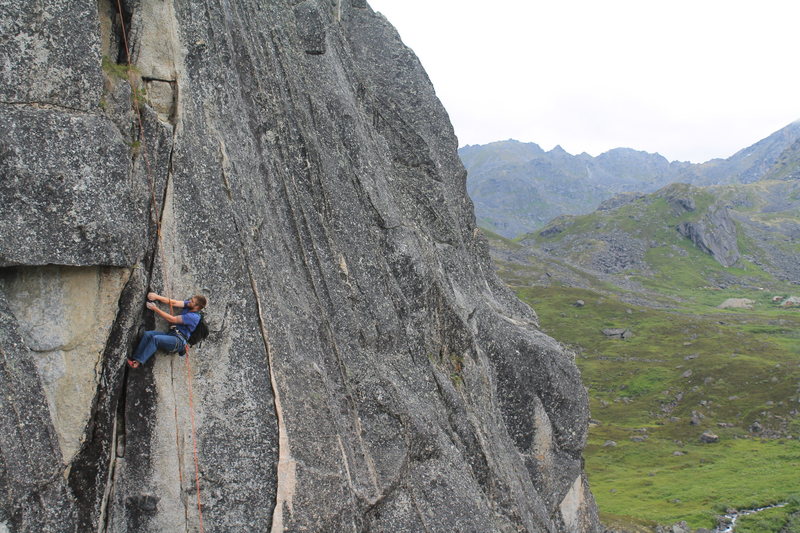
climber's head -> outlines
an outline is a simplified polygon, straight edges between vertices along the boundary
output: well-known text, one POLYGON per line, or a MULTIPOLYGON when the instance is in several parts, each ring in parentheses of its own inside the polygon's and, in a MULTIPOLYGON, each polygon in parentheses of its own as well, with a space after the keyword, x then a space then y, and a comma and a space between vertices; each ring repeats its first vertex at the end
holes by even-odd
POLYGON ((194 295, 189 301, 188 307, 190 311, 198 311, 204 308, 207 304, 207 300, 204 296, 200 295, 194 295))

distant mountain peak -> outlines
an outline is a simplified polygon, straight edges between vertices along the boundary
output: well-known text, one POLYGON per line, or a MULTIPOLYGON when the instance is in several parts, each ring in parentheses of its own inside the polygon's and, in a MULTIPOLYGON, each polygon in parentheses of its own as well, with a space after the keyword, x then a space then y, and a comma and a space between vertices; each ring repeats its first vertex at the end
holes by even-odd
POLYGON ((800 178, 800 119, 726 159, 716 159, 700 164, 667 160, 663 155, 625 147, 615 148, 594 157, 588 154, 570 155, 560 144, 545 153, 537 144, 509 140, 458 150, 468 172, 467 187, 474 204, 479 224, 505 237, 512 237, 537 230, 548 220, 561 214, 578 214, 592 212, 603 201, 625 192, 650 193, 670 183, 683 182, 701 186, 720 184, 743 184, 765 179, 792 180, 800 178))
POLYGON ((618 148, 613 148, 600 155, 611 154, 638 154, 655 155, 651 153, 644 151, 626 147, 616 147, 618 148))

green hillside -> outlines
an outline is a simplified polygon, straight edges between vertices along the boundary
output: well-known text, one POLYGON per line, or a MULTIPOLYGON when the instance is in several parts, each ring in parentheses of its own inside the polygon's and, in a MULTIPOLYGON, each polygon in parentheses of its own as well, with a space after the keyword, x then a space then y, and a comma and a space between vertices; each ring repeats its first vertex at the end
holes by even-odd
POLYGON ((653 194, 627 197, 611 208, 601 209, 589 215, 557 218, 536 234, 529 234, 517 239, 521 244, 545 251, 550 255, 589 270, 595 270, 618 282, 636 283, 664 294, 690 298, 696 289, 708 286, 723 288, 733 284, 760 287, 773 283, 800 280, 800 180, 776 180, 736 186, 696 187, 683 184, 670 185, 653 194))
POLYGON ((679 185, 586 216, 558 218, 539 232, 514 241, 489 236, 498 273, 538 314, 544 331, 573 349, 590 394, 593 421, 585 464, 604 523, 637 531, 686 520, 692 528, 712 528, 727 508, 746 509, 777 503, 789 505, 740 519, 735 531, 798 531, 788 524, 800 524, 800 307, 782 307, 773 297, 800 296, 795 267, 780 261, 800 258, 800 184, 799 180, 705 189, 679 185), (712 222, 732 223, 729 241, 737 249, 720 251, 739 257, 729 268, 676 229, 682 222, 726 240, 712 222), (752 308, 718 308, 728 298, 752 299, 752 308), (633 336, 624 339, 605 336, 603 329, 629 330, 633 336), (720 441, 706 444, 699 439, 704 432, 714 433, 720 441), (714 212, 726 206, 724 215, 714 212))

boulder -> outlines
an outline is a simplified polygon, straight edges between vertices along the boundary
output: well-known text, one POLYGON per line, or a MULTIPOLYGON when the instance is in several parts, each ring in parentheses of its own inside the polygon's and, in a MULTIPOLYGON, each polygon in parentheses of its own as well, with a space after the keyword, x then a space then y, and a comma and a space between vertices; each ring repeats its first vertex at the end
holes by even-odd
POLYGON ((717 307, 721 309, 753 309, 755 301, 745 298, 729 298, 719 305, 717 307))
POLYGON ((710 432, 704 432, 699 438, 699 440, 703 443, 707 443, 707 444, 720 442, 719 441, 719 436, 710 432))
MULTIPOLYGON (((691 529, 685 521, 682 521, 677 523, 670 526, 656 526, 655 533, 692 533, 691 529)), ((675 500, 670 500, 674 503, 679 503, 682 501, 678 499, 673 499, 675 500)))
POLYGON ((800 297, 794 296, 790 296, 781 303, 781 307, 787 308, 790 307, 800 307, 800 297))
POLYGON ((550 237, 558 234, 564 231, 565 227, 564 226, 553 221, 546 228, 539 232, 540 237, 550 237))
POLYGON ((624 328, 607 328, 602 330, 603 334, 608 337, 613 338, 627 339, 633 336, 631 330, 624 328))
POLYGON ((691 529, 685 521, 682 521, 677 523, 672 526, 671 533, 692 533, 691 529))

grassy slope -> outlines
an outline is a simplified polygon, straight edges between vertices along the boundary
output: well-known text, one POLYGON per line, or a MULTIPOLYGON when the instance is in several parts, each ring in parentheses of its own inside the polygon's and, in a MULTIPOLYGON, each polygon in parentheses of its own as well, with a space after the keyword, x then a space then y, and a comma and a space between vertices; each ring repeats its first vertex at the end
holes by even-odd
MULTIPOLYGON (((622 303, 609 283, 577 271, 585 288, 566 287, 553 280, 540 284, 546 265, 534 262, 528 265, 497 262, 500 274, 538 313, 544 331, 578 351, 577 361, 589 390, 594 424, 586 452, 586 469, 603 518, 608 524, 670 524, 684 519, 693 527, 713 527, 716 516, 729 507, 746 508, 784 501, 800 493, 800 422, 791 412, 800 408, 800 311, 778 309, 770 300, 771 294, 788 294, 789 289, 750 263, 739 269, 726 269, 654 222, 658 217, 643 216, 642 206, 631 205, 603 221, 583 216, 558 236, 604 225, 653 236, 666 245, 652 248, 645 257, 652 272, 638 275, 641 284, 680 304, 671 311, 622 303), (746 297, 757 301, 754 310, 721 310, 714 307, 729 297, 746 297), (607 327, 630 327, 635 337, 624 341, 608 339, 599 331, 607 327), (748 430, 756 420, 774 434, 795 437, 762 439, 748 430), (713 289, 716 279, 733 275, 745 281, 722 290, 713 289), (701 444, 698 438, 703 431, 713 431, 722 439, 716 444, 701 444), (699 425, 690 425, 691 416, 701 417, 699 425), (578 298, 586 302, 582 308, 573 305, 578 298), (612 439, 617 446, 603 446, 612 439), (647 437, 639 443, 631 437, 647 437)), ((789 507, 768 511, 776 523, 785 523, 793 510, 789 507)), ((492 240, 492 246, 510 251, 513 242, 492 240)), ((664 203, 654 206, 669 218, 668 207, 664 203)))
MULTIPOLYGON (((536 246, 575 241, 591 245, 593 233, 620 234, 660 244, 647 251, 647 263, 654 268, 652 272, 628 272, 635 279, 640 279, 646 285, 670 293, 694 288, 699 281, 712 282, 732 275, 755 285, 769 285, 774 278, 751 261, 768 262, 759 245, 764 245, 765 233, 755 243, 738 224, 738 248, 749 260, 741 259, 736 268, 722 269, 713 258, 700 251, 675 231, 676 226, 683 222, 698 222, 713 202, 751 203, 750 207, 738 206, 733 210, 747 216, 753 224, 773 228, 767 245, 800 256, 800 242, 784 238, 780 226, 782 222, 797 224, 800 220, 797 205, 800 188, 796 185, 761 182, 745 186, 704 189, 675 184, 657 193, 610 211, 598 211, 584 216, 566 217, 556 222, 562 229, 544 237, 539 234, 530 234, 517 239, 524 244, 536 246), (692 211, 678 209, 667 200, 671 196, 693 199, 695 207, 692 211), (769 207, 782 194, 788 195, 794 203, 779 210, 769 207), (684 260, 675 257, 676 252, 680 253, 684 260), (654 272, 658 279, 651 279, 654 272)), ((561 256, 577 264, 585 263, 588 255, 598 251, 590 246, 583 246, 574 251, 561 252, 561 256)))

